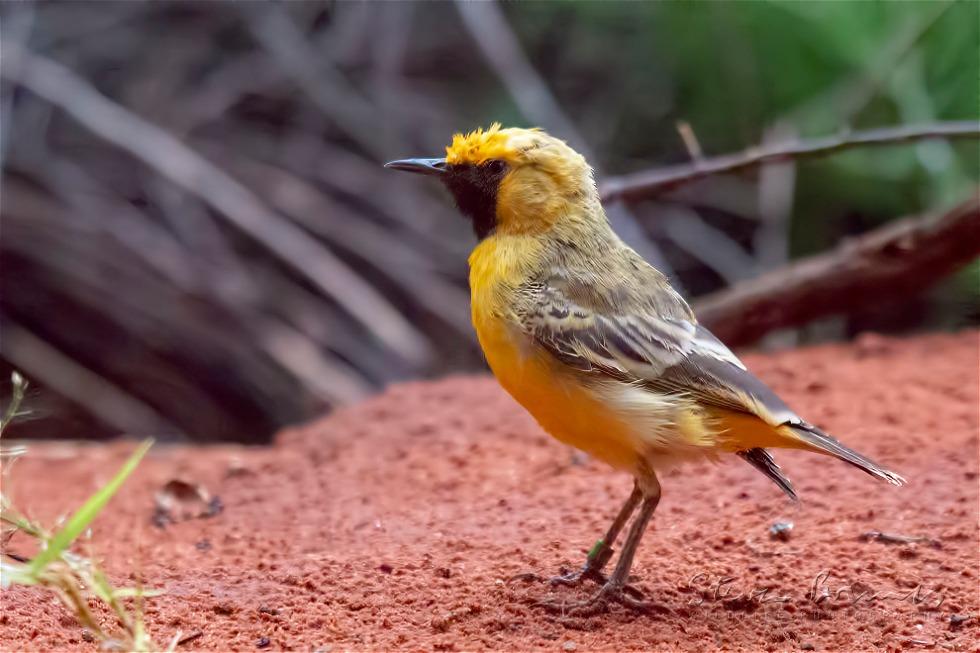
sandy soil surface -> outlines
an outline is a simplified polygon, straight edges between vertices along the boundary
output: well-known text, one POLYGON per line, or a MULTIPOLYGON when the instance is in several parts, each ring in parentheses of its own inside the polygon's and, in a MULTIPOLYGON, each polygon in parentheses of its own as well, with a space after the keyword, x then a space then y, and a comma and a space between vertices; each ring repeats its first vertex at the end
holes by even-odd
MULTIPOLYGON (((631 480, 552 441, 488 378, 459 378, 397 386, 381 396, 310 425, 285 432, 271 449, 157 447, 95 526, 91 546, 119 584, 132 584, 136 573, 167 595, 149 600, 147 625, 161 642, 178 630, 198 636, 179 650, 321 649, 536 650, 976 650, 980 628, 978 561, 978 336, 976 332, 901 340, 866 336, 851 344, 745 357, 748 363, 806 417, 910 480, 906 488, 892 488, 832 459, 794 452, 776 452, 803 501, 794 508, 770 482, 736 457, 723 464, 686 467, 663 477, 664 497, 634 565, 635 584, 670 612, 640 615, 621 608, 585 620, 550 614, 537 605, 542 598, 572 602, 587 597, 595 587, 556 588, 542 582, 511 579, 524 571, 548 575, 578 566, 630 490, 631 480), (202 483, 225 507, 218 516, 153 527, 153 492, 174 477, 202 483), (903 544, 862 537, 871 530, 925 539, 903 544), (795 523, 788 541, 770 538, 769 527, 785 519, 795 523)), ((122 463, 132 443, 107 446, 38 445, 14 467, 10 484, 16 501, 37 517, 50 521, 79 504, 122 463)), ((18 588, 2 593, 0 644, 4 650, 93 650, 72 618, 39 590, 18 588)))

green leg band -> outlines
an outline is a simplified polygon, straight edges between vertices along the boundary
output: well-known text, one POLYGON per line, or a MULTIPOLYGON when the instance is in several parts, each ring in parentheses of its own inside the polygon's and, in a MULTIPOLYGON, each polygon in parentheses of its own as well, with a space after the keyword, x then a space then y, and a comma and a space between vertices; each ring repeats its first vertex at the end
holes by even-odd
POLYGON ((601 571, 605 566, 613 555, 615 550, 606 544, 604 540, 600 538, 589 552, 587 557, 586 568, 597 571, 601 571))
POLYGON ((598 557, 599 557, 602 551, 605 547, 605 543, 603 539, 599 539, 593 546, 588 553, 587 558, 588 561, 592 561, 598 557))

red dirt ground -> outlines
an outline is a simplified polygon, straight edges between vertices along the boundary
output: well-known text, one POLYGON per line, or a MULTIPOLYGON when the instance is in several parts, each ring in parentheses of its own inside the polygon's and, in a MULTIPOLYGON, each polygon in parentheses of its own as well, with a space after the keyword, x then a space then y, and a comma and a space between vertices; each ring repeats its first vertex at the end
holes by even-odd
MULTIPOLYGON (((548 574, 577 566, 630 490, 631 481, 553 441, 487 377, 401 385, 366 403, 281 435, 273 448, 157 447, 94 526, 93 546, 119 584, 132 584, 131 569, 167 595, 148 600, 147 626, 163 642, 178 631, 201 634, 179 650, 319 649, 538 650, 976 650, 980 628, 978 561, 978 333, 968 332, 902 340, 865 336, 855 343, 747 357, 747 362, 805 416, 909 479, 908 487, 894 489, 834 460, 790 451, 777 456, 803 498, 794 508, 769 481, 734 456, 727 464, 686 467, 662 477, 664 498, 634 566, 636 584, 671 613, 636 614, 620 608, 590 619, 566 619, 541 610, 538 599, 584 599, 594 587, 562 588, 510 578, 524 571, 548 574), (156 528, 150 524, 154 491, 174 476, 200 482, 224 502, 221 515, 156 528), (894 544, 860 539, 870 531, 929 537, 936 543, 894 544), (785 518, 796 523, 788 542, 769 538, 769 525, 785 518)), ((132 443, 108 446, 38 445, 12 469, 11 488, 18 504, 47 521, 76 506, 122 463, 132 443)), ((0 639, 4 650, 93 650, 72 618, 36 588, 3 591, 0 639)))

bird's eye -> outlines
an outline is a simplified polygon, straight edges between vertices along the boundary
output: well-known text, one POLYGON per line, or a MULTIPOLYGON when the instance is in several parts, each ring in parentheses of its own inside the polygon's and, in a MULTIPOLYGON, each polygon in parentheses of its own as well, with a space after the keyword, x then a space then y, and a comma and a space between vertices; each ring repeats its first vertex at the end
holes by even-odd
POLYGON ((506 167, 506 163, 501 160, 494 159, 489 161, 485 165, 487 170, 492 174, 499 174, 504 171, 506 167))

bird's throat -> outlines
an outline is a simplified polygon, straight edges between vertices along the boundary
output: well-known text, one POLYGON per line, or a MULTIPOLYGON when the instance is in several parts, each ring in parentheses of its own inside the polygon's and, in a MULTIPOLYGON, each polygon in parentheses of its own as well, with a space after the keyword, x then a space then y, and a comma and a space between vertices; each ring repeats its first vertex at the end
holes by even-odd
POLYGON ((482 166, 466 165, 457 165, 447 171, 444 181, 454 198, 460 212, 471 221, 476 236, 481 241, 491 235, 497 227, 497 201, 499 188, 506 171, 492 172, 482 166))

